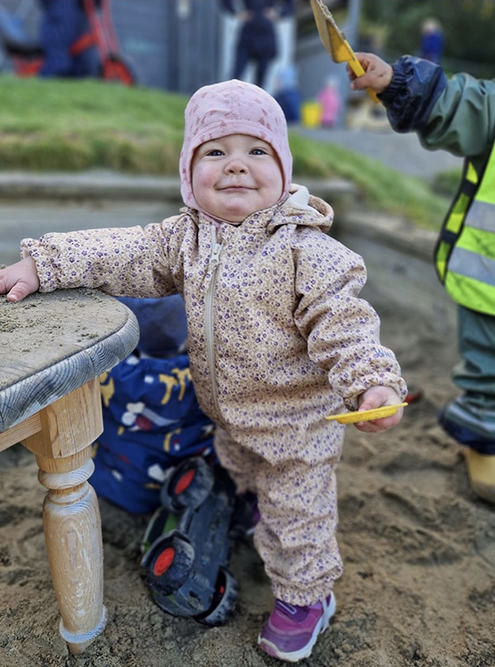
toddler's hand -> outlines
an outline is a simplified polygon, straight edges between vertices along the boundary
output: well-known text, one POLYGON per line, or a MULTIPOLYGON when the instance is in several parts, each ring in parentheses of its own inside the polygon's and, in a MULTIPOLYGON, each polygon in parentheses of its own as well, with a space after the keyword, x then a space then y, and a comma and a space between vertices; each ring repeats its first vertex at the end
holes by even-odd
POLYGON ((361 90, 369 88, 378 94, 382 93, 390 84, 393 76, 393 67, 374 54, 370 53, 358 53, 355 54, 366 73, 357 78, 348 64, 347 66, 347 73, 351 82, 350 89, 357 90, 361 90))
MULTIPOLYGON (((373 386, 362 394, 359 398, 359 411, 374 409, 385 406, 395 405, 400 403, 401 399, 393 388, 384 386, 373 386)), ((404 408, 400 407, 395 414, 384 418, 371 421, 357 422, 354 425, 359 431, 372 433, 386 430, 398 424, 402 417, 404 408)))
POLYGON ((18 302, 28 295, 38 290, 40 285, 35 262, 30 256, 4 269, 0 269, 0 294, 7 294, 7 301, 18 302))

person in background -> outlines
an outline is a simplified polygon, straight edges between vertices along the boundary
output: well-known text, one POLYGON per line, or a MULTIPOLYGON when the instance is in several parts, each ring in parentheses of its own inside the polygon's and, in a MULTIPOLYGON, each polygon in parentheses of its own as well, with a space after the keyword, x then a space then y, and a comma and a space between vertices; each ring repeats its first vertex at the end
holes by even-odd
POLYGON ((435 257, 436 270, 449 295, 458 305, 458 338, 461 361, 453 370, 453 380, 462 393, 440 410, 439 421, 443 428, 464 447, 471 485, 476 494, 495 504, 495 149, 495 80, 479 80, 465 73, 458 73, 449 80, 440 67, 432 62, 404 55, 391 66, 373 53, 357 53, 357 57, 366 73, 358 78, 348 69, 352 89, 359 90, 369 88, 375 91, 386 108, 391 127, 398 132, 415 131, 426 150, 443 149, 465 158, 464 171, 458 192, 445 220, 437 243, 435 257))
POLYGON ((430 61, 437 64, 441 62, 444 46, 444 34, 438 21, 432 18, 428 18, 422 23, 421 32, 419 57, 430 61))
POLYGON ((321 106, 321 127, 332 128, 337 122, 342 105, 337 83, 334 77, 329 77, 324 86, 318 95, 318 100, 321 106))
POLYGON ((294 66, 281 68, 277 73, 275 84, 274 97, 281 107, 283 111, 288 124, 299 123, 300 119, 301 96, 297 80, 297 74, 294 66))
MULTIPOLYGON (((264 563, 276 603, 257 640, 263 652, 294 663, 310 655, 320 633, 326 629, 335 610, 334 582, 343 572, 336 535, 338 516, 335 472, 342 452, 345 426, 324 417, 346 409, 363 410, 399 404, 407 392, 395 354, 379 342, 380 318, 369 303, 358 296, 367 278, 362 259, 326 233, 334 217, 330 205, 291 182, 292 162, 285 116, 274 98, 255 85, 235 80, 203 87, 192 96, 185 110, 185 133, 180 162, 181 192, 186 208, 160 224, 51 234, 22 241, 23 260, 0 271, 0 292, 15 302, 33 291, 88 286, 116 295, 155 298, 180 291, 186 308, 190 367, 199 405, 217 426, 214 443, 216 455, 236 483, 238 493, 252 492, 257 496, 259 515, 253 541, 264 563)), ((357 422, 358 430, 378 433, 396 425, 402 417, 402 406, 386 418, 357 422)))
POLYGON ((221 0, 223 9, 233 15, 238 16, 241 23, 236 48, 236 53, 232 78, 237 79, 242 79, 248 64, 252 62, 256 65, 255 76, 255 83, 260 87, 264 87, 268 70, 270 63, 278 56, 278 47, 275 23, 277 19, 291 15, 294 8, 294 0, 238 0, 221 0))
POLYGON ((82 40, 90 39, 90 29, 87 17, 81 0, 39 0, 43 13, 40 28, 40 44, 45 56, 43 65, 38 76, 47 78, 70 77, 98 77, 99 59, 95 46, 88 45, 84 48, 77 48, 78 43, 83 46, 82 40))

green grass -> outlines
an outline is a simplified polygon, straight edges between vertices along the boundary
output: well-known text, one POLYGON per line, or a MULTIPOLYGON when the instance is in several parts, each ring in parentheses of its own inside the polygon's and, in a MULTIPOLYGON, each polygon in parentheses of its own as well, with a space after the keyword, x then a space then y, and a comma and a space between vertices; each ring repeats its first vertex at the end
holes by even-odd
POLYGON ((386 213, 403 217, 419 226, 431 229, 439 229, 449 206, 449 199, 434 192, 427 181, 423 179, 404 175, 383 165, 377 161, 333 143, 322 143, 291 134, 291 147, 294 158, 294 174, 303 173, 309 176, 324 178, 338 177, 348 179, 356 184, 363 198, 363 203, 377 210, 381 210, 386 213))
MULTIPOLYGON (((70 171, 94 168, 106 168, 137 174, 178 175, 178 163, 183 134, 183 112, 188 99, 183 96, 145 88, 131 88, 95 81, 20 79, 1 75, 0 88, 2 103, 0 114, 0 170, 70 171)), ((398 214, 421 226, 438 228, 448 207, 448 200, 433 191, 425 180, 404 176, 371 159, 337 145, 317 142, 291 132, 290 141, 294 159, 294 180, 302 176, 313 178, 344 178, 352 181, 358 186, 362 203, 386 213, 398 214)))
POLYGON ((450 199, 454 198, 461 182, 462 172, 462 168, 458 168, 439 173, 433 181, 432 186, 433 191, 450 199))
POLYGON ((104 167, 136 173, 177 174, 178 160, 183 134, 183 112, 187 100, 182 96, 164 93, 150 89, 128 88, 96 81, 30 80, 2 76, 0 80, 0 90, 3 102, 0 112, 0 169, 65 170, 77 170, 95 167, 104 167))

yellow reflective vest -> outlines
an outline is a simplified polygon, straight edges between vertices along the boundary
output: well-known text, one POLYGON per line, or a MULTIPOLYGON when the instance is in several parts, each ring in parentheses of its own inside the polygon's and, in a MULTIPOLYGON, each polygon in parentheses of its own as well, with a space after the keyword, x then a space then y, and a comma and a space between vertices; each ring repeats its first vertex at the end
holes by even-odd
POLYGON ((444 222, 435 252, 435 261, 437 273, 446 290, 453 300, 464 307, 482 313, 495 316, 495 143, 484 170, 478 175, 469 159, 465 163, 462 181, 457 194, 444 222))

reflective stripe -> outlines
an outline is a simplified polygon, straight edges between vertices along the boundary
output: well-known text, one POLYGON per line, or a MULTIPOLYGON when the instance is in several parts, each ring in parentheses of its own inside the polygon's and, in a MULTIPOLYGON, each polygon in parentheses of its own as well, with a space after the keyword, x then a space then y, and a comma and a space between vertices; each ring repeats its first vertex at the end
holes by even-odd
POLYGON ((495 286, 495 260, 489 259, 469 250, 456 246, 451 254, 448 266, 448 271, 477 280, 488 285, 495 286))
MULTIPOLYGON (((470 227, 488 232, 495 233, 495 207, 493 204, 481 201, 476 198, 473 202, 466 217, 465 224, 470 227)), ((494 250, 493 254, 495 257, 495 236, 493 240, 494 250)))

